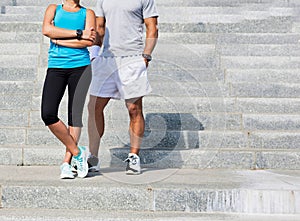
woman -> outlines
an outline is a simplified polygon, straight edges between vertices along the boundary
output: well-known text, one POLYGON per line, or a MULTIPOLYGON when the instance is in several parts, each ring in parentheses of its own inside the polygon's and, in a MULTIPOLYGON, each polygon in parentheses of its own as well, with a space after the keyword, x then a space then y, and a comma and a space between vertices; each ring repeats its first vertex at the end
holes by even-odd
POLYGON ((78 177, 84 178, 88 172, 88 167, 87 160, 88 150, 84 147, 77 146, 81 132, 82 122, 82 115, 85 99, 91 79, 91 73, 89 53, 87 47, 92 45, 95 40, 96 34, 94 30, 95 24, 95 15, 93 11, 85 8, 80 5, 80 0, 64 0, 62 5, 57 5, 53 4, 49 5, 45 12, 42 30, 43 34, 50 38, 50 46, 48 54, 48 66, 46 78, 44 83, 42 99, 42 118, 45 124, 50 130, 66 147, 66 152, 64 160, 61 166, 61 178, 74 178, 70 164, 72 159, 77 168, 78 177), (68 86, 68 128, 58 117, 58 109, 63 96, 64 92, 68 86))

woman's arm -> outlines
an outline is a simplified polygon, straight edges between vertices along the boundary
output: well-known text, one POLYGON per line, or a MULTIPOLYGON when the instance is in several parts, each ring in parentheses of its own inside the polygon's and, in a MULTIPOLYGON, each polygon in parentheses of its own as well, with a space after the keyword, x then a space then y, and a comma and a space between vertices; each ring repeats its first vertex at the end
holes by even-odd
MULTIPOLYGON (((53 4, 52 4, 50 5, 49 5, 45 12, 42 29, 43 36, 44 35, 52 39, 75 38, 74 39, 77 37, 76 30, 69 30, 53 26, 53 21, 55 14, 57 5, 53 4)), ((83 32, 82 38, 86 40, 94 41, 95 37, 95 31, 90 29, 91 28, 86 28, 83 32)), ((87 12, 87 17, 88 19, 88 14, 92 14, 87 12)), ((96 25, 92 26, 95 27, 95 26, 96 25)), ((86 10, 89 11, 91 10, 86 10)))
POLYGON ((87 9, 86 20, 85 27, 85 31, 84 29, 82 39, 78 40, 79 39, 51 39, 53 43, 63 46, 75 48, 82 48, 92 46, 94 42, 96 37, 96 33, 94 29, 94 28, 96 24, 96 19, 95 14, 93 10, 87 9), (93 32, 93 40, 87 39, 86 38, 85 34, 88 30, 89 31, 93 32))

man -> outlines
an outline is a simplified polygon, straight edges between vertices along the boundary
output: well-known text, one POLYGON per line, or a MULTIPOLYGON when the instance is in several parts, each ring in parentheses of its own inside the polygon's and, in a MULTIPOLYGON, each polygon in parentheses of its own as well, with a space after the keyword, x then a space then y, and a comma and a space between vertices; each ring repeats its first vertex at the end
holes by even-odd
POLYGON ((151 88, 148 81, 147 74, 147 67, 152 58, 151 55, 156 43, 158 35, 157 21, 158 15, 154 0, 97 0, 96 12, 97 34, 98 34, 97 45, 92 47, 91 52, 93 75, 90 92, 88 128, 89 136, 89 146, 91 155, 88 160, 91 167, 89 171, 99 171, 99 165, 98 152, 101 138, 104 132, 104 116, 103 112, 110 99, 124 99, 130 118, 129 135, 130 133, 130 151, 127 160, 126 174, 141 174, 139 151, 142 140, 145 125, 143 113, 142 102, 143 97, 151 92, 151 88), (145 45, 142 39, 144 23, 146 28, 146 36, 145 45), (98 54, 103 42, 103 51, 99 57, 98 54))

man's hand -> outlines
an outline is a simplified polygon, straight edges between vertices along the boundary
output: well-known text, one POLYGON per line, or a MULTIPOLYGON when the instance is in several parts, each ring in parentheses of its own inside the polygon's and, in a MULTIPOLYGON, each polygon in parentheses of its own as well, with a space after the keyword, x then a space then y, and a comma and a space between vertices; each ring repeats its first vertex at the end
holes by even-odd
POLYGON ((148 68, 149 63, 147 59, 145 58, 144 57, 144 61, 146 65, 146 68, 148 68))

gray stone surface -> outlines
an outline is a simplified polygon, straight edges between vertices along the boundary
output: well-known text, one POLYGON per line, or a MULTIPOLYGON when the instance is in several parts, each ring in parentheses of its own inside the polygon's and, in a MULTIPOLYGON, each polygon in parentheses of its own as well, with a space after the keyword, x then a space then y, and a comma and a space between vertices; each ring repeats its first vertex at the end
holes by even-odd
POLYGON ((291 131, 300 129, 299 128, 299 122, 300 118, 299 115, 257 115, 245 114, 243 117, 244 123, 244 127, 245 129, 250 131, 257 130, 270 130, 287 131, 291 130, 291 131))
POLYGON ((274 168, 274 169, 278 168, 287 169, 287 168, 300 170, 298 169, 300 168, 299 161, 300 155, 298 151, 294 152, 288 151, 282 150, 284 151, 264 151, 258 152, 256 157, 257 159, 257 163, 256 167, 260 169, 274 168))
POLYGON ((227 69, 225 73, 226 76, 225 79, 227 82, 240 83, 246 82, 251 83, 249 82, 254 83, 263 82, 268 84, 269 83, 279 83, 296 84, 300 83, 300 75, 298 70, 296 69, 282 69, 284 70, 276 69, 227 69))
POLYGON ((277 98, 238 98, 237 101, 237 110, 246 114, 249 113, 256 113, 261 114, 265 113, 272 114, 297 114, 299 113, 300 105, 299 101, 300 102, 299 98, 283 98, 285 99, 277 98))
POLYGON ((271 220, 278 221, 298 221, 300 217, 299 215, 281 214, 272 215, 246 214, 231 214, 219 213, 215 214, 211 213, 207 213, 165 212, 145 212, 129 211, 131 212, 123 211, 109 211, 111 212, 95 210, 66 210, 34 209, 2 209, 1 212, 0 217, 2 221, 55 221, 59 220, 62 221, 79 221, 83 220, 92 221, 141 221, 139 220, 148 221, 217 221, 254 221, 252 220, 267 221, 271 220))
POLYGON ((3 81, 31 81, 35 80, 36 76, 36 70, 33 68, 16 68, 12 67, 8 68, 2 68, 1 66, 0 71, 0 80, 3 81))
POLYGON ((263 149, 267 150, 271 149, 278 150, 298 150, 299 146, 300 137, 298 132, 269 132, 270 131, 266 132, 262 131, 264 132, 251 132, 249 135, 249 146, 253 148, 263 149))
POLYGON ((40 53, 40 44, 23 43, 19 42, 21 43, 1 43, 0 46, 0 54, 7 55, 39 55, 40 53))
MULTIPOLYGON (((159 24, 160 36, 149 69, 150 82, 154 92, 143 100, 146 119, 146 130, 142 154, 143 163, 152 167, 225 168, 282 168, 299 169, 299 164, 295 163, 298 156, 298 132, 300 65, 299 61, 300 17, 299 3, 295 0, 201 0, 157 0, 158 11, 160 12, 159 24)), ((41 93, 47 66, 47 53, 50 40, 41 34, 42 16, 47 5, 51 3, 61 4, 61 0, 2 0, 0 4, 0 112, 1 116, 0 135, 0 164, 57 165, 61 162, 65 148, 49 131, 44 125, 40 117, 41 93), (13 154, 7 150, 17 150, 13 154)), ((128 131, 128 117, 123 102, 112 102, 106 110, 106 133, 102 140, 100 155, 104 166, 123 166, 121 159, 127 155, 129 142, 128 131)), ((66 122, 66 95, 61 103, 60 118, 66 122)), ((84 126, 80 144, 88 146, 87 130, 84 126)), ((83 5, 94 8, 96 2, 89 0, 82 0, 83 5)), ((84 113, 84 122, 86 127, 87 109, 84 113)), ((203 208, 193 205, 192 208, 203 208)))
POLYGON ((0 144, 3 145, 12 145, 17 146, 25 144, 26 140, 26 131, 23 127, 23 129, 19 128, 17 129, 12 127, 10 128, 5 128, 0 130, 0 144))
POLYGON ((10 22, 0 21, 0 31, 3 32, 36 32, 40 33, 42 27, 40 22, 33 22, 29 23, 23 22, 10 22))
POLYGON ((42 40, 42 36, 40 32, 21 32, 18 30, 14 31, 16 32, 11 32, 9 31, 5 32, 1 32, 0 41, 0 43, 14 43, 18 42, 25 43, 36 43, 41 41, 42 40))
POLYGON ((57 167, 17 167, 1 166, 0 182, 2 187, 1 196, 2 200, 1 205, 8 213, 8 208, 15 209, 19 208, 40 209, 77 209, 94 211, 98 210, 107 211, 153 211, 154 215, 160 211, 196 213, 206 212, 210 213, 217 212, 225 212, 232 215, 236 213, 255 214, 299 214, 300 210, 299 203, 300 171, 262 170, 253 171, 245 170, 227 170, 163 169, 145 170, 141 176, 125 176, 123 169, 118 168, 114 169, 103 168, 100 174, 95 174, 85 179, 63 180, 58 179, 59 171, 57 167))
POLYGON ((255 97, 260 98, 299 98, 300 87, 299 86, 300 84, 296 84, 274 83, 269 83, 269 84, 257 82, 255 83, 232 83, 230 89, 230 95, 234 97, 251 98, 255 97))
POLYGON ((22 150, 22 146, 21 148, 19 144, 19 147, 16 148, 7 146, 6 148, 5 146, 0 148, 0 154, 1 156, 0 161, 0 165, 22 165, 23 161, 22 150))

